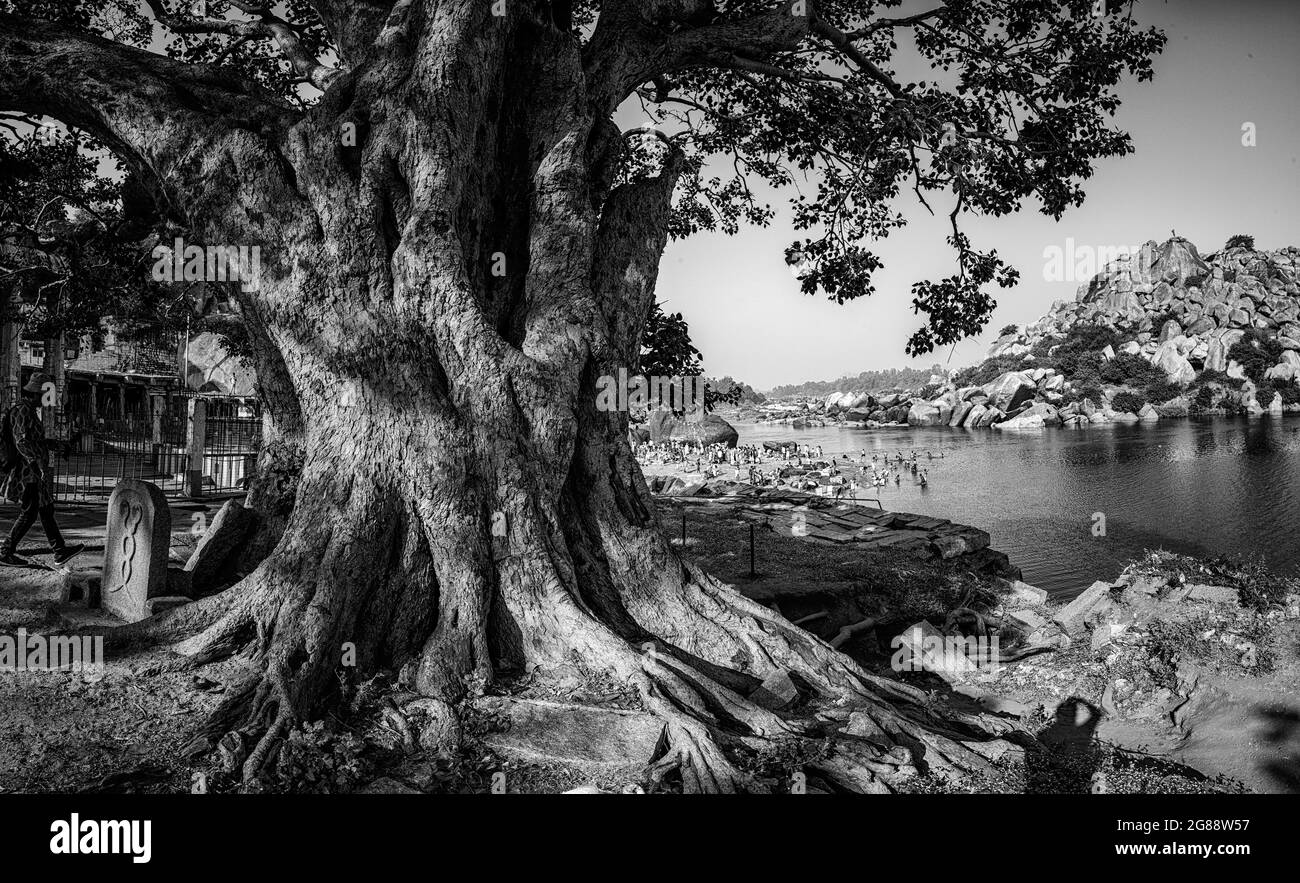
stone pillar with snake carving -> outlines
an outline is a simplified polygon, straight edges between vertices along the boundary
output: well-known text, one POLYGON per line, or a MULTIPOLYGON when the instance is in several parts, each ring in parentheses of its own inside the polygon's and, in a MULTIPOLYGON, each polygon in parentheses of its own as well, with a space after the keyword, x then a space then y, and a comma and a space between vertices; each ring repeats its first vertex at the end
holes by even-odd
POLYGON ((167 594, 167 568, 171 529, 171 516, 165 496, 157 486, 149 482, 126 478, 118 484, 109 499, 104 566, 101 587, 102 608, 128 622, 133 622, 147 617, 146 600, 167 594))

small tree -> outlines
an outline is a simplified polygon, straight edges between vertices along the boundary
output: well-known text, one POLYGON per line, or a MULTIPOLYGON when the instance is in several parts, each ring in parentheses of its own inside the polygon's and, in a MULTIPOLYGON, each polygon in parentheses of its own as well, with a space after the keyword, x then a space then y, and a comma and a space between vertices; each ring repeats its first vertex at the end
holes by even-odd
POLYGON ((1123 391, 1116 394, 1111 401, 1111 407, 1117 412, 1138 414, 1147 403, 1145 399, 1139 394, 1127 391, 1123 391))
POLYGON ((1225 246, 1225 250, 1236 248, 1241 248, 1254 251, 1255 245, 1254 237, 1247 234, 1237 234, 1230 237, 1225 246))
POLYGON ((1244 336, 1230 347, 1227 354, 1228 359, 1238 362, 1246 376, 1257 385, 1263 382, 1264 374, 1280 360, 1283 348, 1280 342, 1260 329, 1249 329, 1244 336))

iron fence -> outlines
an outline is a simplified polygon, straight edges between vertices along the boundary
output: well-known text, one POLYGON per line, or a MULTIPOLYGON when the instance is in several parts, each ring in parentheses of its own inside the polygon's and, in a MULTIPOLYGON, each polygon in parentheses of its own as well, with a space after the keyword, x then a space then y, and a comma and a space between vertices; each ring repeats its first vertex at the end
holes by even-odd
MULTIPOLYGON (((120 480, 127 478, 145 479, 159 486, 165 494, 184 495, 190 462, 187 434, 190 395, 174 393, 154 400, 151 414, 147 397, 145 407, 128 408, 123 416, 92 417, 73 399, 66 408, 42 408, 42 422, 50 453, 50 470, 55 500, 83 502, 106 499, 120 480)), ((196 397, 203 402, 207 416, 202 458, 201 479, 204 493, 237 493, 246 490, 255 472, 257 455, 261 445, 261 406, 258 399, 204 394, 196 397)), ((0 391, 5 407, 16 400, 17 388, 10 386, 0 391)))

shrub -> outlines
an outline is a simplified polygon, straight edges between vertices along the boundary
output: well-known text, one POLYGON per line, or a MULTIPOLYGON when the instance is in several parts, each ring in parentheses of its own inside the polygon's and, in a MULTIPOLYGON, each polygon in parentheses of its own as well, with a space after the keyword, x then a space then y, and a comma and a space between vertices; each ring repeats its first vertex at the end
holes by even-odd
POLYGON ((1146 400, 1154 404, 1163 404, 1182 395, 1184 390, 1177 384, 1164 379, 1160 381, 1148 384, 1145 389, 1146 400))
POLYGON ((1165 372, 1139 355, 1122 353, 1102 364, 1100 370, 1101 378, 1108 383, 1117 384, 1128 384, 1140 387, 1167 381, 1165 372))
POLYGON ((1077 386, 1088 387, 1099 387, 1103 385, 1101 370, 1106 361, 1097 353, 1084 354, 1078 361, 1073 372, 1069 375, 1072 383, 1077 386))
POLYGON ((1236 234, 1229 238, 1225 246, 1225 250, 1239 247, 1251 250, 1255 249, 1255 241, 1252 235, 1244 234, 1236 234))
POLYGON ((1146 400, 1140 395, 1132 392, 1124 391, 1115 395, 1111 402, 1111 406, 1116 412, 1137 414, 1145 406, 1146 400))
POLYGON ((1198 389, 1189 406, 1189 414, 1196 414, 1203 413, 1210 410, 1214 407, 1214 391, 1212 387, 1205 385, 1198 389))
POLYGON ((1080 402, 1085 399, 1089 399, 1095 404, 1100 404, 1103 400, 1103 394, 1102 389, 1098 386, 1085 386, 1081 387, 1075 386, 1068 400, 1080 402))
POLYGON ((1064 337, 1051 339, 1051 346, 1058 347, 1046 363, 1068 378, 1073 380, 1085 363, 1101 363, 1100 352, 1108 345, 1114 347, 1120 342, 1118 334, 1113 330, 1103 326, 1091 325, 1077 325, 1068 331, 1064 337))
POLYGON ((1203 384, 1212 383, 1217 383, 1235 388, 1240 388, 1244 383, 1243 379, 1231 377, 1224 372, 1212 370, 1205 370, 1200 373, 1197 378, 1197 383, 1203 384))
POLYGON ((1004 337, 1018 332, 1020 327, 1016 324, 1008 324, 1001 329, 999 333, 999 337, 1004 337))
POLYGON ((1271 386, 1261 386, 1256 393, 1256 397, 1261 407, 1268 408, 1274 399, 1278 394, 1277 390, 1271 386))
POLYGON ((1037 360, 1041 360, 1050 358, 1050 354, 1053 347, 1059 346, 1063 338, 1051 336, 1040 338, 1031 348, 1031 352, 1037 360))
POLYGON ((1282 401, 1284 405, 1291 405, 1300 403, 1300 386, 1294 382, 1285 380, 1279 378, 1273 380, 1273 387, 1281 397, 1282 401))
POLYGON ((1203 274, 1196 274, 1185 277, 1184 284, 1185 289, 1193 286, 1200 287, 1203 285, 1207 277, 1203 274))
POLYGON ((1231 346, 1227 354, 1229 359, 1236 361, 1241 365, 1246 376, 1258 385, 1262 382, 1264 373, 1279 361, 1283 348, 1276 339, 1268 336, 1259 329, 1251 329, 1238 341, 1231 346))
POLYGON ((994 358, 988 359, 979 365, 959 370, 954 376, 953 381, 958 388, 969 386, 976 386, 988 383, 1005 373, 1020 370, 1024 367, 1022 358, 1010 355, 1003 355, 994 358))

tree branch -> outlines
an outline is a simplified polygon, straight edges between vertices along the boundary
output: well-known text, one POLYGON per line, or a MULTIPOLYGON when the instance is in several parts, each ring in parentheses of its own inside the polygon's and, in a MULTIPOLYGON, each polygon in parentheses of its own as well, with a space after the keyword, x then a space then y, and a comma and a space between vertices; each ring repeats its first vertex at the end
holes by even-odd
POLYGON ((256 16, 253 21, 170 14, 161 0, 146 0, 156 20, 174 33, 189 34, 217 33, 243 39, 262 39, 274 41, 279 52, 300 76, 323 91, 342 73, 341 69, 327 67, 305 49, 288 22, 275 15, 267 8, 241 0, 227 0, 245 14, 256 16))
POLYGON ((186 64, 54 23, 33 21, 0 12, 0 108, 53 117, 98 138, 125 161, 149 172, 167 186, 169 198, 201 179, 203 158, 221 139, 239 133, 280 131, 296 116, 294 111, 216 66, 186 64))
MULTIPOLYGON (((808 0, 782 0, 769 11, 740 19, 672 30, 648 25, 643 6, 655 9, 675 8, 680 5, 663 0, 654 3, 618 4, 603 14, 584 55, 584 68, 593 93, 602 112, 609 113, 641 84, 662 75, 692 67, 707 66, 752 70, 770 75, 779 68, 761 63, 761 57, 797 48, 809 33, 808 0)), ((787 78, 810 79, 785 70, 787 78)))
POLYGON ((342 61, 354 67, 363 60, 380 32, 394 4, 391 0, 309 0, 310 5, 314 9, 333 41, 342 61))

